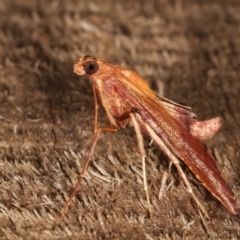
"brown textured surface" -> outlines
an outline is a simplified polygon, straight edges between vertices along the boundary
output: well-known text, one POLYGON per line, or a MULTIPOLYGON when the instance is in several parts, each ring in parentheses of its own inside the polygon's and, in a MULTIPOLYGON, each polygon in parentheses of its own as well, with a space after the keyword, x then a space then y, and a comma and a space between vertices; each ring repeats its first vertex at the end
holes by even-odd
MULTIPOLYGON (((236 1, 154 1, 124 1, 113 4, 108 1, 40 1, 6 1, 0 1, 0 178, 0 235, 1 239, 94 239, 225 239, 229 238, 236 239, 240 237, 239 218, 232 215, 213 197, 207 192, 189 171, 185 169, 197 195, 209 213, 211 220, 202 218, 195 204, 185 189, 174 168, 168 170, 168 161, 161 152, 154 146, 149 147, 147 137, 145 144, 148 153, 147 170, 150 196, 154 214, 152 219, 147 218, 145 196, 142 183, 141 162, 138 155, 136 138, 132 129, 124 129, 115 134, 105 134, 101 137, 93 160, 75 201, 71 206, 61 226, 55 230, 51 229, 73 186, 80 170, 92 136, 94 107, 91 86, 85 77, 79 78, 72 73, 72 64, 80 57, 89 54, 104 58, 117 64, 127 66, 146 78, 155 91, 160 91, 162 82, 164 89, 164 96, 183 104, 190 105, 202 120, 219 115, 223 121, 223 128, 208 144, 213 151, 223 176, 232 187, 238 199, 240 199, 239 165, 240 107, 239 99, 240 89, 240 3, 236 1), (161 186, 165 186, 160 201, 159 194, 161 186), (166 176, 166 185, 162 182, 166 176)), ((104 113, 100 113, 100 122, 107 123, 104 113)))

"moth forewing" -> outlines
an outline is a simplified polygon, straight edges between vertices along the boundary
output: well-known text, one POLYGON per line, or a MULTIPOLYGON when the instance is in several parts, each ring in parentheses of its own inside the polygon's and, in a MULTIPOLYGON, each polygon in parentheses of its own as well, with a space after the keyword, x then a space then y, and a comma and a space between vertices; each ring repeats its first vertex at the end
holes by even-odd
MULTIPOLYGON (((236 200, 231 189, 221 176, 212 157, 208 154, 206 147, 197 138, 193 137, 189 131, 169 114, 160 104, 155 102, 149 97, 141 98, 137 97, 135 92, 133 93, 128 91, 127 95, 123 90, 119 94, 123 97, 127 98, 131 103, 135 104, 135 108, 139 110, 138 113, 143 121, 149 125, 154 130, 158 137, 164 141, 175 155, 182 160, 209 191, 227 208, 234 214, 238 214, 239 209, 236 203, 236 200)), ((149 135, 145 127, 141 125, 141 130, 149 135)))

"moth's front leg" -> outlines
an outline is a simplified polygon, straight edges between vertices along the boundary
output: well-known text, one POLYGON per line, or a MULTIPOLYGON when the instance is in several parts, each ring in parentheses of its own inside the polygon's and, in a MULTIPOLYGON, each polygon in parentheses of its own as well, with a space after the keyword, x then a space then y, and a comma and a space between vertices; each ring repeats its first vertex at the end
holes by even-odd
POLYGON ((88 167, 90 161, 94 152, 98 140, 101 132, 116 132, 118 129, 115 128, 110 126, 111 127, 97 127, 96 132, 94 132, 94 134, 90 148, 90 149, 86 158, 81 172, 78 178, 77 182, 74 187, 70 196, 66 202, 65 206, 62 211, 60 216, 57 220, 54 226, 54 228, 59 225, 62 221, 64 217, 67 212, 69 206, 73 200, 78 190, 81 183, 81 181, 84 177, 88 167))
POLYGON ((94 86, 95 85, 92 85, 94 97, 94 104, 95 108, 93 109, 95 109, 94 116, 94 134, 96 134, 98 126, 98 111, 99 107, 97 98, 96 89, 94 86))

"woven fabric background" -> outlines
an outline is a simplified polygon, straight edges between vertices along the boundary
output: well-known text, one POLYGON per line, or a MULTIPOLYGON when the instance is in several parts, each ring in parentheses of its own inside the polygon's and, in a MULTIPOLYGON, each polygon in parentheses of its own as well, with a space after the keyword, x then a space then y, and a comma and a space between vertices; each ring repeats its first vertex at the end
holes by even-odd
MULTIPOLYGON (((200 119, 207 119, 217 116, 221 117, 223 126, 219 133, 207 142, 222 175, 232 188, 236 196, 240 200, 240 22, 240 1, 176 1, 139 1, 118 1, 96 0, 82 1, 70 0, 66 1, 50 0, 35 1, 21 0, 1 0, 0 5, 0 239, 219 239, 240 239, 240 219, 233 215, 205 189, 184 164, 182 165, 194 189, 196 195, 210 215, 210 220, 205 219, 186 190, 174 167, 169 170, 169 162, 161 150, 154 145, 149 146, 150 138, 145 138, 145 146, 148 156, 146 169, 153 214, 152 220, 148 218, 143 187, 141 162, 133 129, 129 127, 114 134, 102 134, 85 178, 61 225, 53 231, 52 227, 76 182, 93 135, 94 105, 91 86, 86 77, 79 77, 73 74, 72 67, 78 58, 88 54, 103 58, 113 63, 133 69, 147 80, 153 90, 178 103, 190 106, 200 119)), ((99 120, 101 124, 109 123, 104 112, 100 111, 99 120)))

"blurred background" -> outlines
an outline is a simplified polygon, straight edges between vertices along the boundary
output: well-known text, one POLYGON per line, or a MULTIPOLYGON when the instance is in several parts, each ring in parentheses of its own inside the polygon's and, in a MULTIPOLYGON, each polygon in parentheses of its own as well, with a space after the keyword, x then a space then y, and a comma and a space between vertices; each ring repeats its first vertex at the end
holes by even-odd
MULTIPOLYGON (((187 192, 175 169, 169 169, 169 161, 161 151, 154 145, 149 146, 150 139, 145 138, 145 145, 148 156, 146 166, 150 198, 153 210, 153 218, 149 219, 146 208, 145 194, 143 189, 141 164, 134 132, 131 128, 123 129, 115 134, 102 134, 90 167, 76 197, 61 225, 53 231, 52 227, 75 183, 88 150, 93 133, 94 105, 91 85, 86 77, 79 77, 73 74, 72 67, 77 59, 87 54, 103 58, 115 64, 124 66, 134 70, 149 82, 152 89, 159 94, 181 104, 190 106, 200 119, 206 119, 217 116, 221 117, 224 127, 208 142, 209 150, 214 156, 221 173, 232 188, 237 198, 240 199, 239 164, 240 127, 239 123, 240 115, 239 95, 240 91, 240 1, 206 1, 156 0, 122 1, 94 0, 84 1, 70 0, 66 1, 52 0, 33 1, 21 0, 1 0, 0 5, 0 182, 0 238, 5 239, 180 239, 237 239, 239 235, 239 219, 227 211, 196 179, 184 164, 183 166, 197 196, 210 215, 210 220, 205 219, 187 192)), ((108 124, 105 114, 102 110, 99 117, 100 124, 108 124)))

